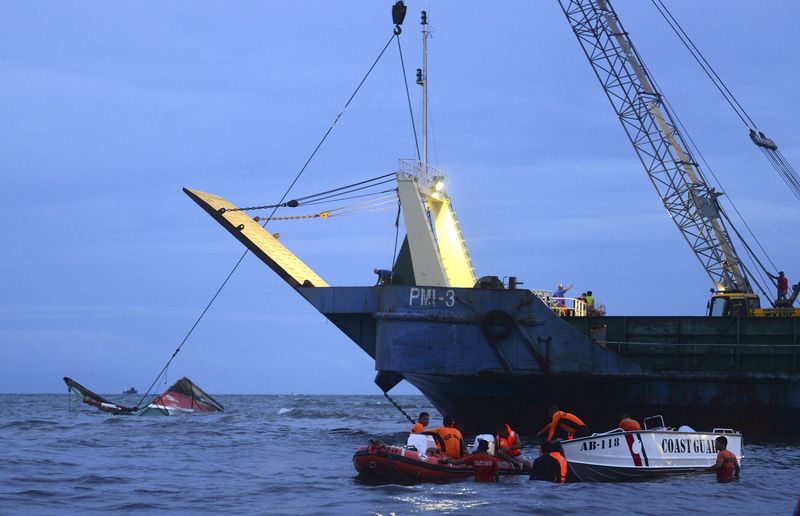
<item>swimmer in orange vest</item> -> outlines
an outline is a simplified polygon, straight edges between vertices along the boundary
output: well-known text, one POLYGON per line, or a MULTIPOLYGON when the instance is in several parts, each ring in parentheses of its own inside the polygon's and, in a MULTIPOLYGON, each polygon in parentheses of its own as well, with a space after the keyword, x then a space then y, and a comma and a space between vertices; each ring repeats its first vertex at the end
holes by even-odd
POLYGON ((548 411, 549 416, 553 419, 541 430, 536 435, 546 434, 546 439, 548 442, 553 440, 557 433, 568 440, 578 437, 588 436, 589 432, 586 426, 582 420, 573 414, 559 410, 557 406, 551 406, 548 411))
POLYGON ((511 463, 516 469, 522 469, 523 465, 520 459, 522 443, 517 433, 513 431, 508 424, 500 424, 496 430, 495 440, 496 446, 495 451, 495 455, 504 459, 511 463))
POLYGON ((634 420, 627 414, 622 414, 620 422, 618 424, 619 428, 625 431, 641 431, 641 426, 638 421, 634 420))
POLYGON ((727 449, 727 438, 723 436, 716 437, 716 447, 718 451, 716 462, 710 469, 716 470, 718 482, 730 482, 739 477, 740 469, 738 460, 734 453, 727 449))
POLYGON ((412 428, 411 433, 419 433, 424 432, 426 428, 430 421, 430 415, 426 412, 421 412, 418 418, 418 422, 415 423, 412 428))
POLYGON ((553 442, 544 442, 541 446, 541 456, 534 461, 530 478, 530 480, 542 480, 557 483, 566 483, 568 467, 567 461, 563 454, 563 449, 558 441, 553 442))

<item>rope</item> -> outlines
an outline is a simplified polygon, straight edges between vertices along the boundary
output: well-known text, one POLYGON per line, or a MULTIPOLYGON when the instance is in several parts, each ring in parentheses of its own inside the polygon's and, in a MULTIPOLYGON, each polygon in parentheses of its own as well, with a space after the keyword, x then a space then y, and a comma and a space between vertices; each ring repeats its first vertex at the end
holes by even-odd
POLYGON ((315 214, 305 215, 292 216, 288 216, 268 217, 262 218, 257 216, 252 219, 257 222, 261 221, 280 220, 295 220, 308 219, 319 218, 326 219, 330 217, 330 212, 326 211, 315 214))
POLYGON ((695 60, 742 122, 749 130, 753 143, 764 151, 765 156, 773 167, 783 179, 794 195, 800 200, 800 177, 791 165, 779 151, 777 145, 757 129, 757 125, 706 58, 672 14, 662 0, 650 0, 695 60))
POLYGON ((285 202, 274 204, 247 207, 224 209, 220 209, 221 213, 258 210, 282 207, 294 207, 316 203, 326 199, 335 197, 362 190, 390 182, 394 180, 395 173, 390 173, 330 190, 302 197, 285 202), (334 192, 340 192, 339 194, 322 197, 334 192), (375 183, 369 185, 363 186, 367 183, 375 183), (353 188, 358 186, 362 186, 360 188, 353 188), (381 179, 386 180, 376 182, 381 179), (308 200, 312 200, 308 202, 302 202, 308 200), (344 192, 340 191, 350 189, 344 192))
MULTIPOLYGON (((288 187, 278 203, 273 207, 270 215, 261 226, 265 227, 280 205, 285 202, 286 198, 302 175, 323 144, 366 80, 393 40, 396 36, 394 32, 371 65, 345 104, 301 168, 288 187)), ((137 404, 136 409, 140 408, 143 401, 149 396, 152 389, 169 366, 205 315, 228 282, 249 252, 249 250, 245 250, 220 286, 202 311, 171 356, 164 367, 137 404)))
MULTIPOLYGON (((396 191, 395 187, 390 189, 384 190, 376 192, 369 192, 371 193, 357 195, 338 198, 337 200, 347 200, 366 197, 385 193, 394 192, 396 191)), ((325 203, 330 201, 324 200, 316 201, 307 203, 303 203, 304 206, 310 206, 325 203)))
MULTIPOLYGON (((704 166, 709 172, 721 191, 725 191, 721 182, 699 148, 685 125, 671 104, 666 98, 661 96, 666 108, 669 112, 676 120, 681 130, 680 134, 686 137, 692 149, 700 158, 704 166)), ((777 269, 771 258, 741 213, 736 205, 730 197, 726 197, 727 201, 733 209, 742 223, 765 257, 774 268, 777 269)), ((748 250, 755 261, 759 261, 748 245, 726 214, 720 207, 720 212, 725 218, 731 226, 741 242, 748 250)), ((653 76, 651 74, 651 79, 654 85, 659 91, 663 91, 653 76)), ((696 170, 704 182, 708 183, 704 175, 698 166, 696 170)), ((748 274, 749 278, 757 284, 758 283, 752 275, 748 274)), ((760 280, 764 281, 763 276, 760 280)), ((769 295, 765 296, 769 299, 769 295)))
POLYGON ((410 423, 415 424, 415 420, 391 397, 387 392, 382 392, 385 397, 410 423))
POLYGON ((741 120, 748 128, 756 128, 756 125, 705 57, 661 0, 650 0, 699 65, 741 120))
POLYGON ((406 92, 409 111, 414 137, 417 155, 417 159, 420 161, 421 157, 413 111, 408 84, 406 71, 404 63, 403 55, 399 37, 398 36, 397 41, 404 83, 406 92))

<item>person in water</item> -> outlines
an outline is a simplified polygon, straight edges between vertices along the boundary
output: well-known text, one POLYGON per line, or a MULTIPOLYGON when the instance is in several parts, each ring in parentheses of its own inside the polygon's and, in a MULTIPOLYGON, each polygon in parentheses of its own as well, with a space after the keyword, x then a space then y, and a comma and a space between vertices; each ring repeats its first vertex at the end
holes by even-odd
POLYGON ((486 440, 478 440, 478 446, 475 453, 462 459, 463 464, 473 465, 474 477, 476 482, 495 482, 499 481, 499 466, 500 460, 496 457, 488 454, 489 444, 486 440))
POLYGON ((637 420, 631 418, 628 414, 621 414, 621 419, 617 426, 624 431, 641 431, 641 426, 637 420))
POLYGON ((412 427, 411 433, 419 433, 424 432, 430 421, 430 415, 426 412, 421 412, 419 415, 418 420, 412 427))
POLYGON ((570 440, 576 437, 582 437, 590 435, 588 429, 582 420, 573 414, 559 410, 558 406, 551 406, 547 412, 551 418, 551 422, 546 425, 536 435, 546 434, 546 441, 552 441, 555 437, 564 438, 570 440))
POLYGON ((558 441, 553 442, 546 442, 541 445, 541 455, 533 463, 530 480, 536 480, 547 481, 557 483, 565 483, 567 475, 567 461, 563 454, 563 449, 558 441))
POLYGON ((443 426, 430 431, 439 435, 444 443, 444 448, 442 451, 449 457, 455 459, 459 459, 465 455, 466 450, 461 432, 456 428, 456 424, 452 417, 448 416, 443 416, 443 426))
POLYGON ((504 459, 515 465, 521 464, 518 458, 521 454, 521 441, 516 432, 514 432, 508 424, 503 424, 498 426, 496 430, 495 441, 496 444, 495 455, 504 459))
POLYGON ((718 482, 730 482, 739 477, 740 469, 739 463, 735 454, 727 449, 727 438, 723 436, 716 437, 716 447, 718 452, 716 462, 711 468, 717 472, 717 478, 718 482))

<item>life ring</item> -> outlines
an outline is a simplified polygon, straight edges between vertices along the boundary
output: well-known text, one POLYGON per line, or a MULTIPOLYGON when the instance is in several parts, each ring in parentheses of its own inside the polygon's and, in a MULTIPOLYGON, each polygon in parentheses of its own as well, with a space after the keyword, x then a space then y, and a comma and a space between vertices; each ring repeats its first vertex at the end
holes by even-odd
POLYGON ((514 325, 514 320, 511 314, 502 310, 492 310, 485 314, 481 322, 481 330, 489 341, 497 341, 508 337, 512 332, 514 325))

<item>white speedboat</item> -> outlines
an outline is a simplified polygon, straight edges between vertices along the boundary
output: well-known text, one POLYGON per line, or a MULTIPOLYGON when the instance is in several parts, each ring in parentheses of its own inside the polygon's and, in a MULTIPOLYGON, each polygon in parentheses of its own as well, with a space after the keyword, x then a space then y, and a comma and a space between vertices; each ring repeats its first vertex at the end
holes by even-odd
POLYGON ((665 475, 709 472, 716 461, 717 452, 715 441, 721 434, 727 438, 727 449, 731 451, 741 460, 743 456, 742 435, 730 429, 716 428, 710 432, 698 432, 684 426, 677 430, 666 428, 660 415, 645 420, 645 429, 638 431, 625 431, 617 429, 604 433, 561 442, 569 467, 570 477, 576 481, 612 482, 642 480, 665 475))

